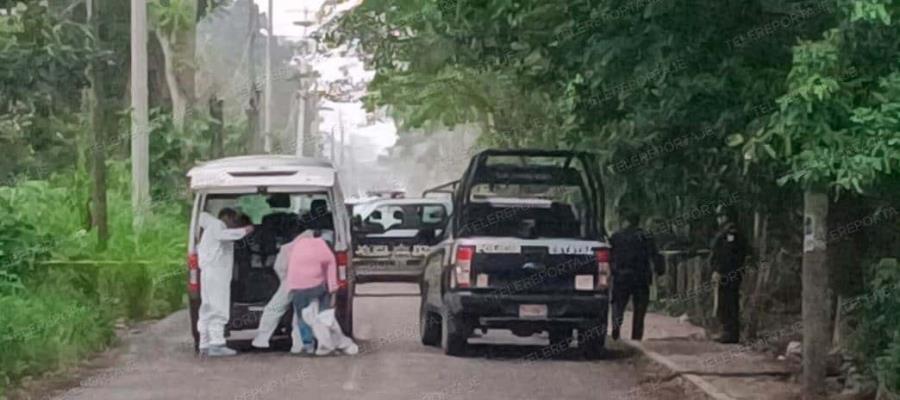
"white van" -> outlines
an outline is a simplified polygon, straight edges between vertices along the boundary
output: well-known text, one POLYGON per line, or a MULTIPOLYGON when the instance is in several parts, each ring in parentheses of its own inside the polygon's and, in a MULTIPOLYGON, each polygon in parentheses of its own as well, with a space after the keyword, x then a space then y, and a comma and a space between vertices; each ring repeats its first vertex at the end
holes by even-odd
MULTIPOLYGON (((332 235, 338 267, 338 279, 341 286, 336 299, 336 314, 346 334, 352 337, 352 283, 347 280, 351 257, 350 217, 345 207, 337 172, 329 161, 276 155, 256 155, 226 158, 202 163, 189 171, 190 187, 194 199, 188 239, 188 288, 192 331, 196 346, 199 340, 196 325, 200 303, 200 281, 196 245, 199 239, 199 214, 204 211, 216 216, 223 207, 233 208, 247 216, 255 228, 254 232, 235 244, 234 272, 231 287, 231 311, 230 320, 226 328, 229 334, 238 331, 255 330, 258 326, 263 308, 281 283, 273 270, 274 260, 279 246, 290 241, 303 230, 312 229, 324 235, 332 235)), ((291 315, 286 312, 274 337, 289 338, 291 315)))

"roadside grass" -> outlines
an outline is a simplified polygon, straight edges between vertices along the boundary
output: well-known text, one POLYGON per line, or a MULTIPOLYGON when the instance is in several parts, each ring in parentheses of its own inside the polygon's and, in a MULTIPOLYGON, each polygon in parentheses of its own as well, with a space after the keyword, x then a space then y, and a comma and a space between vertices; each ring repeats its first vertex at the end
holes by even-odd
POLYGON ((105 250, 99 250, 96 233, 87 229, 86 186, 78 176, 56 176, 47 181, 25 181, 14 187, 0 187, 0 397, 24 377, 35 376, 71 365, 109 346, 114 340, 116 322, 161 317, 184 306, 186 219, 184 215, 185 206, 174 198, 153 203, 152 213, 139 232, 134 233, 126 171, 112 168, 108 198, 110 239, 105 250))

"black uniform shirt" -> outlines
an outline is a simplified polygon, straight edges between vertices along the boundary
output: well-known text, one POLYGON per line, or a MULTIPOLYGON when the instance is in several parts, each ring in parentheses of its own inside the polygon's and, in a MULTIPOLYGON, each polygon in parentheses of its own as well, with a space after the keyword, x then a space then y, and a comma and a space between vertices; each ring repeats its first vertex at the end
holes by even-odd
POLYGON ((652 278, 652 273, 649 262, 653 262, 659 276, 663 273, 663 261, 661 256, 658 252, 653 238, 638 227, 628 227, 612 235, 610 239, 612 250, 613 274, 619 279, 626 279, 635 282, 650 282, 652 278))
POLYGON ((729 223, 724 225, 712 240, 711 247, 710 262, 715 271, 722 275, 739 273, 747 253, 747 246, 745 240, 739 231, 733 223, 729 223))

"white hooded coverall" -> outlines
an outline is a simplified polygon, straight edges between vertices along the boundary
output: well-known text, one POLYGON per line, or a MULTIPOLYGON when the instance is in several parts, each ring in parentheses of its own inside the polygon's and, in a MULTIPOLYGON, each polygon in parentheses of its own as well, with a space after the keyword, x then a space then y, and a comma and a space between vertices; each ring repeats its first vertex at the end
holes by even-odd
MULTIPOLYGON (((290 253, 290 242, 281 246, 275 260, 273 268, 280 281, 280 285, 267 304, 264 309, 259 324, 255 342, 262 343, 268 343, 278 326, 283 315, 288 309, 291 303, 289 293, 290 291, 285 281, 290 253)), ((295 328, 292 332, 292 341, 293 347, 302 345, 295 328)), ((296 317, 294 317, 294 322, 291 326, 296 326, 296 317)))
POLYGON ((199 224, 203 232, 197 248, 201 280, 200 284, 201 300, 197 325, 197 329, 199 333, 199 349, 206 349, 212 346, 222 346, 226 344, 224 333, 225 327, 230 317, 230 287, 232 278, 234 258, 233 253, 234 246, 233 242, 242 238, 248 233, 245 228, 227 229, 225 223, 207 212, 202 212, 199 217, 199 224))

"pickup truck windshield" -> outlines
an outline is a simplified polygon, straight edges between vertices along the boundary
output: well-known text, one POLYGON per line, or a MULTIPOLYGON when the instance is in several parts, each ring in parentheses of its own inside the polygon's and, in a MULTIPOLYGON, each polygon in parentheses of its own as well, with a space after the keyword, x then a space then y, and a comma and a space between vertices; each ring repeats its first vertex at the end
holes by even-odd
POLYGON ((364 210, 365 215, 359 214, 367 225, 379 225, 384 233, 365 235, 368 236, 381 236, 414 237, 422 229, 434 228, 442 225, 446 218, 447 211, 443 204, 384 204, 370 210, 364 210))
POLYGON ((597 201, 587 169, 581 159, 565 155, 559 156, 501 155, 491 154, 473 162, 474 174, 468 180, 460 216, 459 233, 464 236, 488 236, 530 238, 588 238, 597 230, 593 218, 597 201))
POLYGON ((504 185, 480 184, 472 188, 471 202, 466 210, 468 223, 465 227, 468 235, 532 238, 574 238, 586 236, 587 228, 584 218, 586 206, 580 187, 536 184, 508 184, 504 185))

